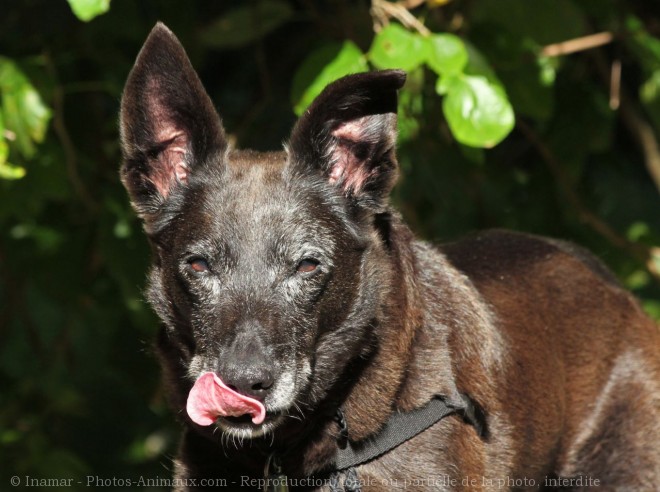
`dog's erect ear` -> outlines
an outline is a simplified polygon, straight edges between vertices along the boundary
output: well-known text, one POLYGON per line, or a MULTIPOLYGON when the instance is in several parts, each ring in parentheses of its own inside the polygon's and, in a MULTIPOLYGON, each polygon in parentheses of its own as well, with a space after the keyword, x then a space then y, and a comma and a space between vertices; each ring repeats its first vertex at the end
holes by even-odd
POLYGON ((155 212, 176 187, 185 185, 194 170, 225 150, 226 144, 221 121, 179 41, 165 25, 158 23, 152 30, 139 54, 126 83, 121 103, 120 124, 121 139, 124 161, 121 171, 122 180, 138 213, 144 217, 155 212))
POLYGON ((403 86, 406 78, 405 72, 394 70, 349 75, 332 83, 319 95, 294 127, 288 148, 293 169, 298 172, 321 172, 329 182, 341 188, 345 194, 368 208, 379 210, 383 208, 397 176, 397 165, 395 152, 396 136, 397 90, 403 86))

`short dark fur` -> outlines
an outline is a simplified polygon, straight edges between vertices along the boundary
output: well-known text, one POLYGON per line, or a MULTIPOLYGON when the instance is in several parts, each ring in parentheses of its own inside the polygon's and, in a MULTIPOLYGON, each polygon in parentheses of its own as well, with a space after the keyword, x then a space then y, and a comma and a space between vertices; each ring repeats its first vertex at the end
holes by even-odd
POLYGON ((568 243, 496 230, 437 248, 417 240, 386 201, 396 178, 396 92, 406 78, 401 71, 388 71, 350 76, 329 85, 296 124, 285 152, 265 153, 229 150, 220 120, 176 37, 160 23, 150 34, 129 77, 121 104, 122 178, 154 249, 147 297, 164 323, 157 343, 173 408, 186 425, 175 469, 176 478, 222 477, 241 485, 241 477, 263 478, 264 460, 273 449, 284 450, 284 469, 290 477, 321 476, 336 452, 338 428, 332 417, 339 406, 344 410, 350 439, 356 443, 374 435, 393 411, 414 409, 438 394, 453 398, 468 393, 483 413, 488 432, 484 438, 458 416, 449 417, 384 456, 357 468, 359 479, 374 484, 361 490, 390 490, 419 479, 413 490, 454 490, 473 479, 474 489, 502 490, 502 480, 587 476, 601 481, 601 490, 657 490, 660 478, 660 331, 596 259, 568 243), (207 429, 190 422, 185 411, 186 398, 197 376, 212 369, 231 385, 263 401, 269 411, 265 436, 251 423, 224 419, 207 429), (308 273, 299 267, 310 262, 317 268, 308 273), (444 477, 456 480, 442 486, 436 481, 444 477))

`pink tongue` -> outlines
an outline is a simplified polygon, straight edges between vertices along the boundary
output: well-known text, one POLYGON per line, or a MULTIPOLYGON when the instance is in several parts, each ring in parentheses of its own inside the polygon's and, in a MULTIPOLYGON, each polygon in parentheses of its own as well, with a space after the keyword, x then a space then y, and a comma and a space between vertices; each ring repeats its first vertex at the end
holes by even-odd
POLYGON ((261 424, 264 420, 266 411, 262 403, 252 398, 240 394, 226 386, 214 372, 207 372, 200 376, 189 393, 187 404, 187 411, 192 421, 204 427, 210 425, 220 416, 226 417, 228 416, 237 417, 248 414, 252 417, 252 422, 257 425, 261 424))

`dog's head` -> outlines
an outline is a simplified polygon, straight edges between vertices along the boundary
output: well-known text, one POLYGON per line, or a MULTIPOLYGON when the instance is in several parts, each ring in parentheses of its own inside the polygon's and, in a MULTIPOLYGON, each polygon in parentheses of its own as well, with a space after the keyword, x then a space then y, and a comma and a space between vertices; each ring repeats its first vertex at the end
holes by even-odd
POLYGON ((217 425, 233 436, 254 437, 273 430, 289 415, 298 416, 317 406, 345 375, 350 362, 374 349, 374 332, 391 278, 387 256, 387 198, 398 174, 395 155, 397 92, 406 76, 397 70, 348 76, 328 86, 296 124, 284 152, 262 153, 229 149, 220 118, 176 37, 160 23, 150 34, 127 81, 121 105, 122 179, 154 249, 148 298, 164 324, 161 346, 183 399, 201 373, 214 372, 229 388, 262 402, 267 412, 265 421, 258 426, 242 418, 218 418, 217 425))

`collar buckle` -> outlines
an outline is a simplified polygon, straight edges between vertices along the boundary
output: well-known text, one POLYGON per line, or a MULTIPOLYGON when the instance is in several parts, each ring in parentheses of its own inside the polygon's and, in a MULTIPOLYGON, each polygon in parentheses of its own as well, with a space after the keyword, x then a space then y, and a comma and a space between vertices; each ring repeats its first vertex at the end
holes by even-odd
POLYGON ((263 492, 289 492, 288 481, 287 475, 283 472, 279 455, 274 452, 267 457, 264 472, 264 483, 263 492))

